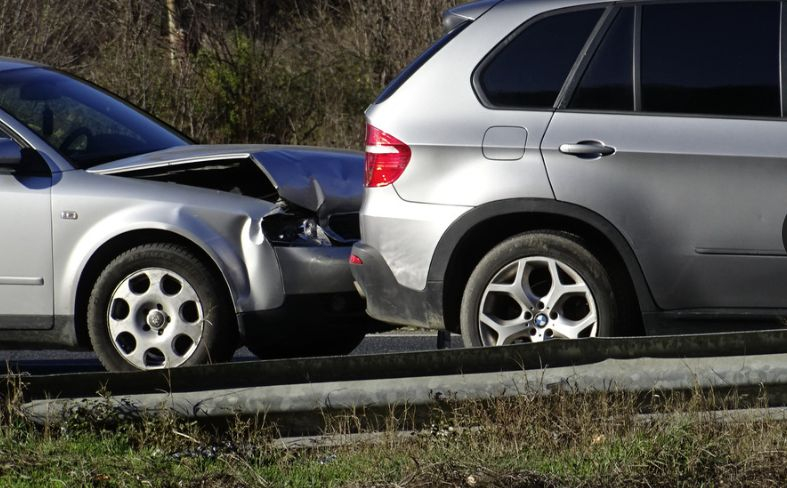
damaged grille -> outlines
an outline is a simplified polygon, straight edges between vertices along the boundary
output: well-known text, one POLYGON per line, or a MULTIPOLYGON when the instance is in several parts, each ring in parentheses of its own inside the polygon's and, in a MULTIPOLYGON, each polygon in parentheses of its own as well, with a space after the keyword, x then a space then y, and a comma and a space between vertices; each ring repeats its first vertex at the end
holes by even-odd
POLYGON ((285 246, 350 246, 360 239, 359 220, 359 213, 343 213, 330 216, 327 222, 320 224, 315 216, 306 214, 302 211, 290 212, 286 210, 279 213, 267 216, 261 223, 263 231, 274 245, 285 246))

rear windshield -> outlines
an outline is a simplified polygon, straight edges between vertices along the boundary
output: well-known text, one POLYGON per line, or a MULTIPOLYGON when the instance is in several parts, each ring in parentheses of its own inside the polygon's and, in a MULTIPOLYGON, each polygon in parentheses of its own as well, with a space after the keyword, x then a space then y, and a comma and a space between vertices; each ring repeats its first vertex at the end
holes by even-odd
POLYGON ((389 84, 375 101, 374 104, 380 104, 389 98, 419 69, 430 59, 462 31, 471 22, 469 20, 460 24, 441 38, 419 56, 394 78, 394 80, 389 84))

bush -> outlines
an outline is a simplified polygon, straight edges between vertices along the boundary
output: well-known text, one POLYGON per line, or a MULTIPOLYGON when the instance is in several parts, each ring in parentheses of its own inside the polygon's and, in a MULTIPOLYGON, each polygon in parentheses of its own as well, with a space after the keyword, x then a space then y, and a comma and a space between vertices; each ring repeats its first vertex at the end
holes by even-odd
POLYGON ((456 0, 336 0, 288 1, 234 0, 216 4, 194 0, 175 1, 180 32, 169 36, 167 0, 35 0, 28 2, 0 0, 0 18, 5 19, 0 38, 0 54, 42 62, 72 72, 109 89, 167 122, 201 143, 278 143, 360 148, 363 141, 363 112, 385 85, 411 60, 441 35, 440 13, 455 4, 456 0))

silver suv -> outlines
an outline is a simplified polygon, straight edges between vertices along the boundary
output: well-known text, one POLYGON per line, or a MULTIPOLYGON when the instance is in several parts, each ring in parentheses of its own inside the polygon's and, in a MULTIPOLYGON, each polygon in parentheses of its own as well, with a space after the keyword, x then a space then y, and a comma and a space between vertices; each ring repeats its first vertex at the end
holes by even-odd
POLYGON ((361 215, 362 242, 353 249, 353 273, 373 317, 399 324, 461 331, 466 345, 495 345, 560 338, 707 330, 712 326, 736 328, 775 325, 787 314, 787 255, 784 236, 787 211, 787 136, 785 80, 784 2, 773 1, 659 1, 506 0, 474 2, 447 12, 444 22, 450 32, 402 73, 368 110, 366 193, 361 215))

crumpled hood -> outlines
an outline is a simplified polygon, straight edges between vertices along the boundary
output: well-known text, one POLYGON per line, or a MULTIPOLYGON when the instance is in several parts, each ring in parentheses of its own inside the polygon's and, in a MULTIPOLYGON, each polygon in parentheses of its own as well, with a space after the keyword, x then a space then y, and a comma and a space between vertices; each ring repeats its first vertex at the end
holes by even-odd
POLYGON ((323 216, 333 213, 354 212, 360 208, 363 195, 364 161, 363 153, 358 152, 295 146, 251 145, 192 145, 172 148, 115 161, 90 168, 88 172, 107 175, 133 176, 135 172, 172 168, 176 169, 197 168, 224 160, 251 159, 270 181, 283 200, 323 216))

